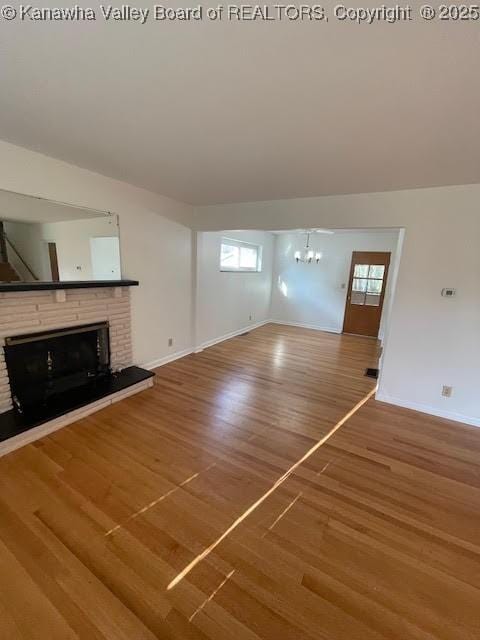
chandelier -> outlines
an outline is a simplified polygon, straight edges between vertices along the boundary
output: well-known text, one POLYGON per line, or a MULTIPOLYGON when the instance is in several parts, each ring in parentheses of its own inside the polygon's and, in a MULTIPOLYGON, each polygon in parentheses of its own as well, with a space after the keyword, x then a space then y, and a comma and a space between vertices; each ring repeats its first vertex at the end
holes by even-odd
POLYGON ((310 246, 310 233, 306 233, 306 243, 305 247, 303 251, 296 251, 294 256, 296 263, 302 262, 303 263, 309 264, 314 262, 318 264, 322 256, 322 253, 318 251, 314 251, 310 246))

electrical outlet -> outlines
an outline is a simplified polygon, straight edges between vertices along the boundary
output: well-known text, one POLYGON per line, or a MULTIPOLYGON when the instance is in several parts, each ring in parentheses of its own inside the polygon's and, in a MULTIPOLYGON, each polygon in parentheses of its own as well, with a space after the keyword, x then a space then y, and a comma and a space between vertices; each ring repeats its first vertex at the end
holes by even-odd
POLYGON ((454 297, 456 294, 456 289, 454 288, 444 288, 443 290, 442 288, 441 294, 443 297, 450 298, 454 297))
POLYGON ((169 338, 168 341, 168 345, 169 347, 173 346, 173 338, 169 338))
POLYGON ((444 385, 442 388, 442 396, 448 398, 450 398, 452 395, 453 391, 453 387, 451 386, 444 385))

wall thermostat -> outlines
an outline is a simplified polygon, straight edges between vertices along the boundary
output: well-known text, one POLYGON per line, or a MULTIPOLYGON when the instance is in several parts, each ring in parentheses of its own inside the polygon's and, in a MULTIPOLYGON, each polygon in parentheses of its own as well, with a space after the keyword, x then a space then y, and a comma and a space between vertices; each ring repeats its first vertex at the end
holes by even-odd
POLYGON ((441 294, 443 297, 450 298, 455 296, 456 294, 456 289, 454 288, 443 288, 441 292, 441 294))

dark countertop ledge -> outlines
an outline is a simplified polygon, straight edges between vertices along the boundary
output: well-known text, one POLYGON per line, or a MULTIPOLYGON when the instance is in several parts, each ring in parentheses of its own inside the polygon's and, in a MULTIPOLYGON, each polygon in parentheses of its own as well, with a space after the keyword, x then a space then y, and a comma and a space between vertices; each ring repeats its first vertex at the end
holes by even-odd
POLYGON ((102 288, 111 287, 109 288, 132 286, 138 286, 139 282, 135 280, 125 279, 120 280, 74 281, 50 282, 0 282, 0 292, 51 290, 79 289, 90 288, 102 288))

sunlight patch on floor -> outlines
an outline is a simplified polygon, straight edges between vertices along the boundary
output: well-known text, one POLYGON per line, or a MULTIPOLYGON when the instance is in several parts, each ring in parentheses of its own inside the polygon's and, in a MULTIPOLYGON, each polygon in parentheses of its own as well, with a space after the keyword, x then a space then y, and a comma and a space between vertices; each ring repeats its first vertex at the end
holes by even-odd
POLYGON ((266 492, 241 515, 232 524, 219 538, 191 561, 167 586, 167 591, 176 586, 180 581, 188 575, 193 568, 203 560, 231 533, 273 493, 293 474, 296 469, 312 455, 333 436, 336 431, 346 422, 365 404, 374 396, 378 388, 377 386, 361 400, 324 436, 314 445, 275 482, 270 489, 266 492))

